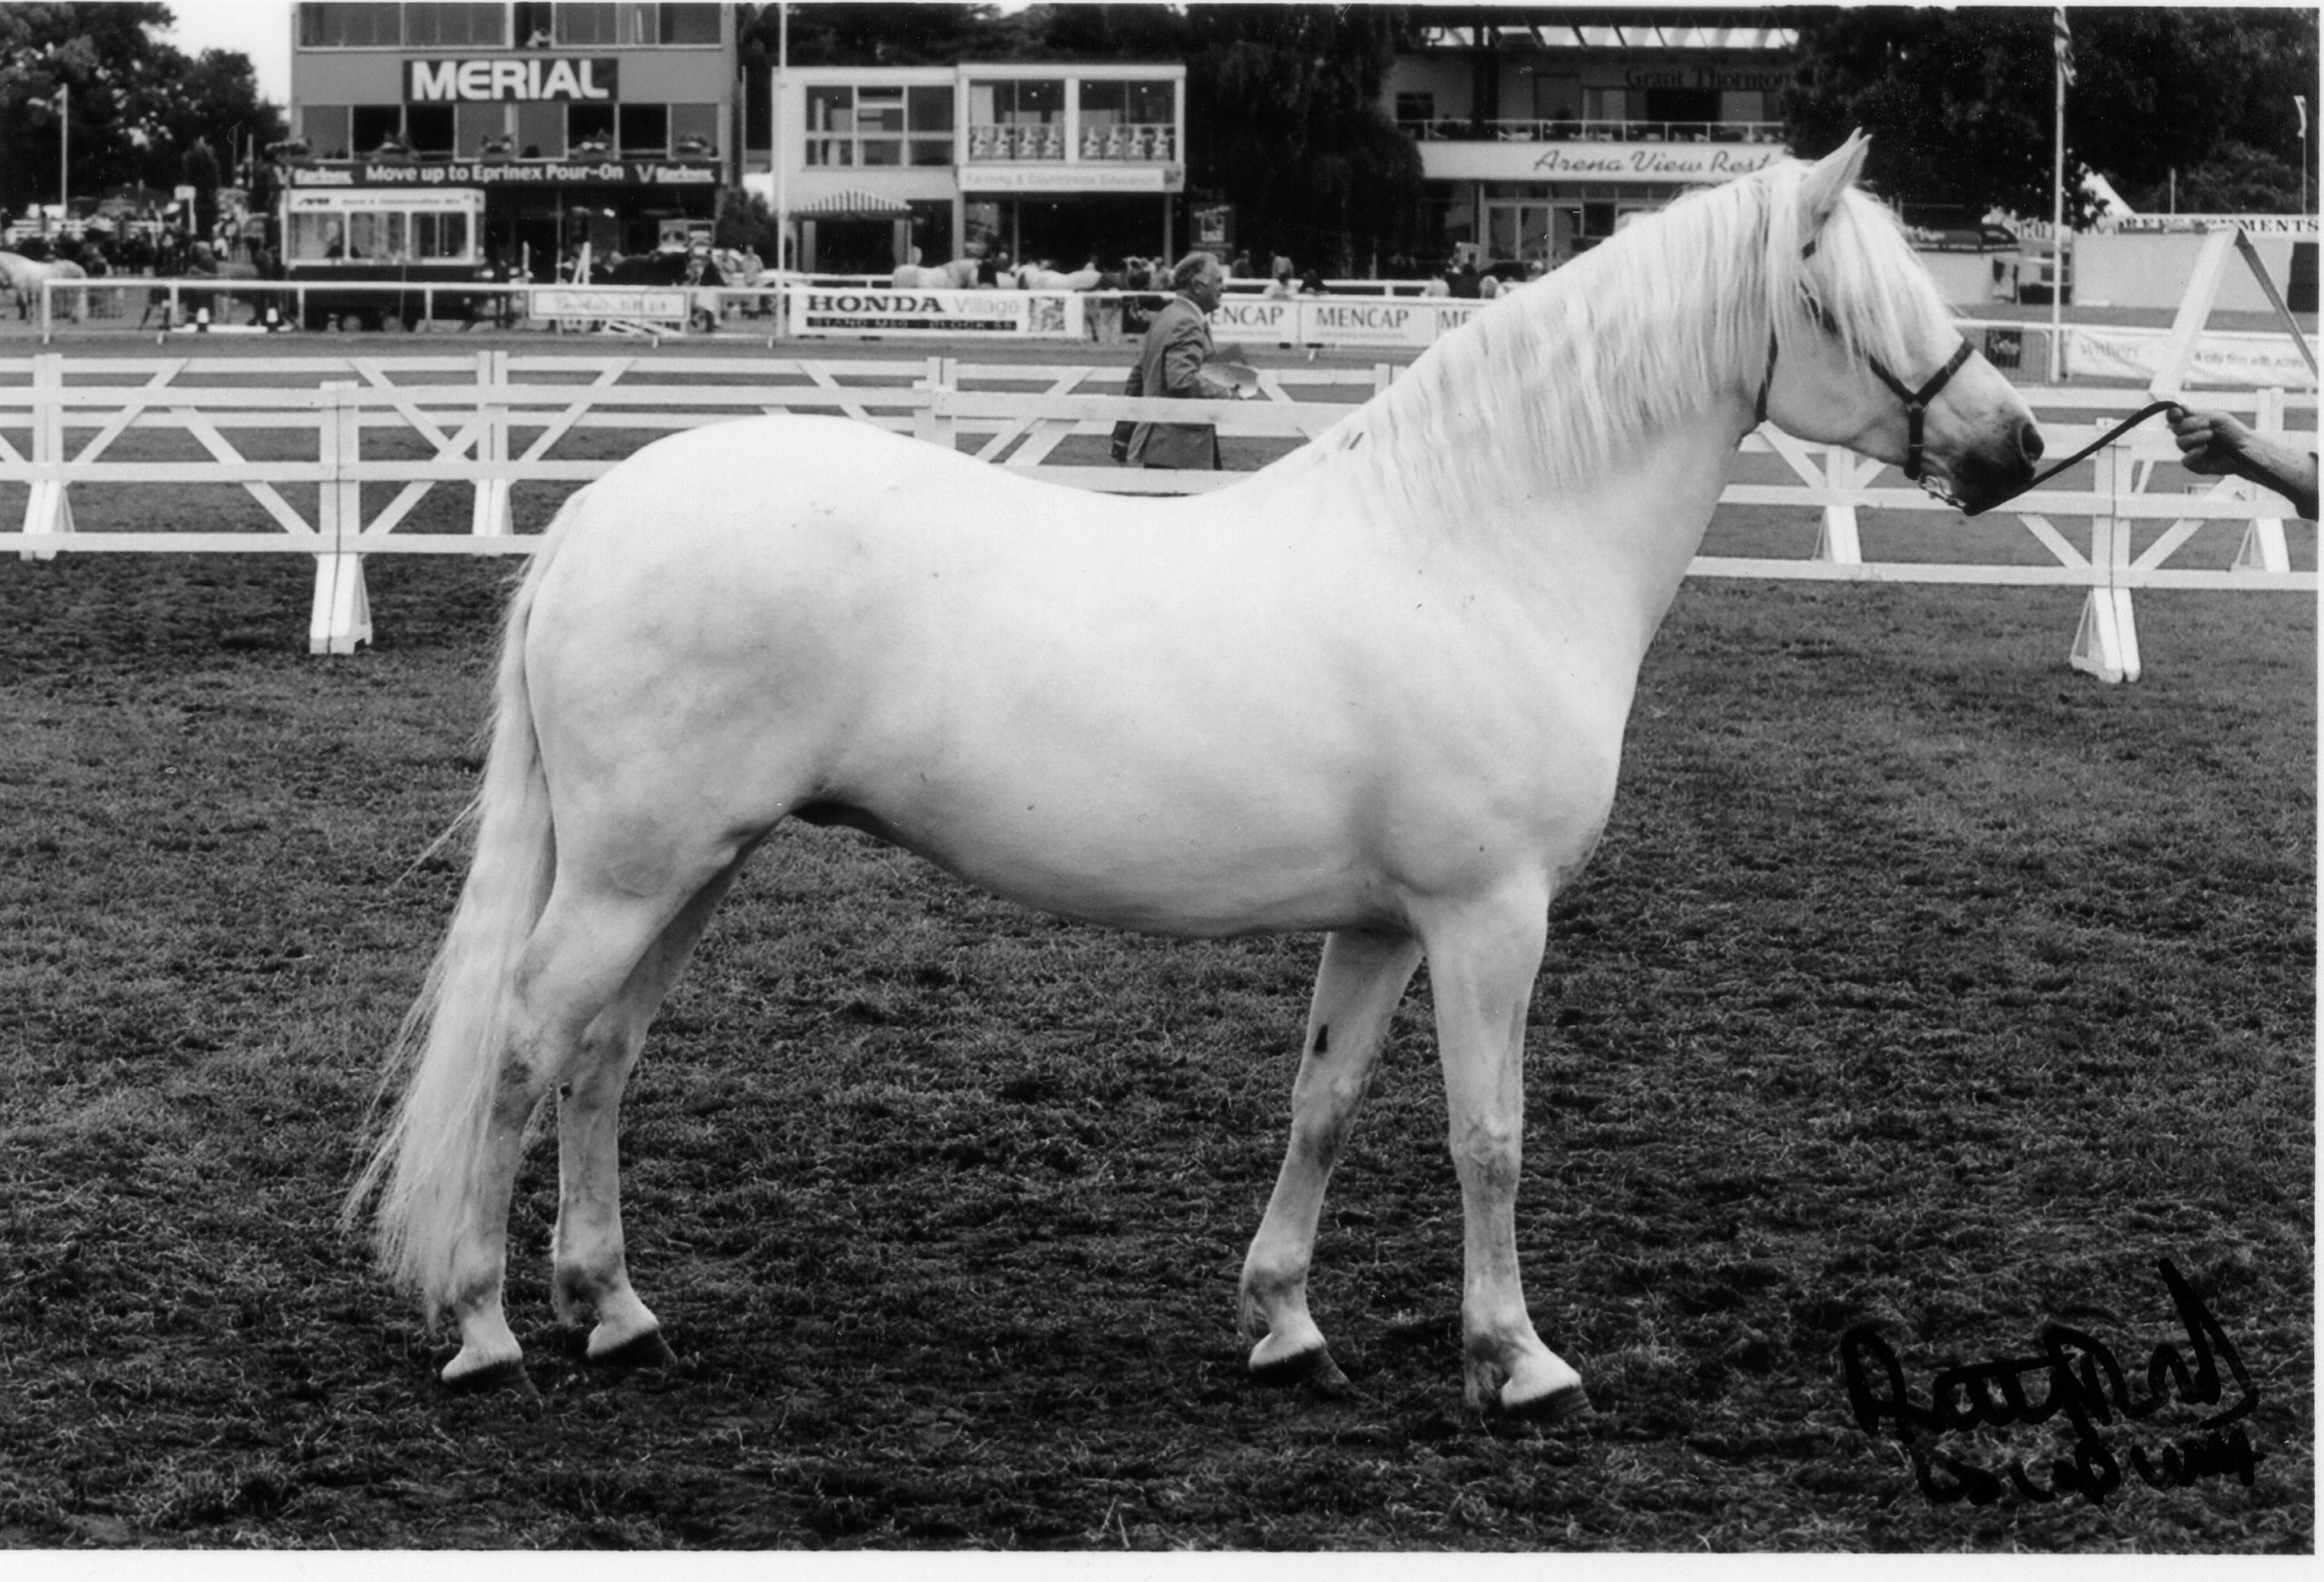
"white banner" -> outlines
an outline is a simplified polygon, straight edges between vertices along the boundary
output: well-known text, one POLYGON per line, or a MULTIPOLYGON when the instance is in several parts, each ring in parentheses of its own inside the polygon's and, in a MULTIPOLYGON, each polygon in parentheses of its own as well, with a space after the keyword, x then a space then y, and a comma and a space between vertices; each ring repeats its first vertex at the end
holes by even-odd
POLYGON ((1305 347, 1324 346, 1423 348, 1488 305, 1484 301, 1443 298, 1400 298, 1305 297, 1275 299, 1236 296, 1226 298, 1209 319, 1214 338, 1222 341, 1248 340, 1305 347))
POLYGON ((1080 339, 1085 334, 1084 306, 1080 293, 982 290, 910 290, 876 288, 793 288, 784 293, 789 332, 803 337, 874 333, 936 333, 954 335, 1080 339))
POLYGON ((686 292, 675 290, 595 287, 539 287, 532 290, 530 312, 536 316, 563 320, 619 319, 666 323, 683 329, 687 318, 686 292))
MULTIPOLYGON (((2262 388, 2312 388, 2316 383, 2299 352, 2284 335, 2221 333, 2201 336, 2187 374, 2189 382, 2247 389, 2262 388)), ((2070 326, 2065 329, 2066 366, 2072 376, 2126 378, 2144 384, 2161 373, 2170 334, 2166 329, 2070 326)))
POLYGON ((1324 298, 1299 299, 1301 339, 1307 345, 1424 347, 1464 322, 1488 304, 1479 300, 1443 298, 1367 300, 1324 298))

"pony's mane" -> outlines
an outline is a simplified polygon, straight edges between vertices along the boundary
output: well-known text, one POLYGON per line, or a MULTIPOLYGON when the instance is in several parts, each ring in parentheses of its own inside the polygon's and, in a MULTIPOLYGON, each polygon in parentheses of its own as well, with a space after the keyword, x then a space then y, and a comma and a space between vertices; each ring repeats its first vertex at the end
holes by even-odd
POLYGON ((1601 477, 1642 439, 1742 390, 1747 399, 1765 373, 1770 327, 1780 340, 1818 334, 1812 303, 1830 312, 1850 358, 1878 357, 1894 369, 1913 367, 1915 334, 1949 317, 1941 298, 1888 212, 1851 187, 1818 236, 1812 260, 1801 257, 1803 162, 1788 161, 1751 176, 1688 195, 1547 276, 1508 293, 1430 348, 1389 389, 1318 437, 1315 450, 1357 471, 1361 485, 1413 506, 1472 516, 1493 500, 1571 493, 1601 477))

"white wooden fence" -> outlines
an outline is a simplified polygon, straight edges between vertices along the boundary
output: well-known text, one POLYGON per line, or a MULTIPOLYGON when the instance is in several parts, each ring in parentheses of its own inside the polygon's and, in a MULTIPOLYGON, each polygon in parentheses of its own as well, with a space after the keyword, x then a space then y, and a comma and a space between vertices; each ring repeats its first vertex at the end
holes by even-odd
MULTIPOLYGON (((1293 445, 1318 432, 1392 380, 1394 368, 1264 369, 1260 400, 1190 403, 1121 398, 1118 368, 965 364, 954 359, 837 360, 533 356, 493 349, 463 356, 0 359, 0 491, 24 486, 23 526, 0 539, 27 560, 69 552, 304 553, 317 563, 310 650, 343 654, 371 637, 362 560, 381 554, 527 554, 539 539, 516 531, 511 493, 518 484, 572 486, 601 475, 647 437, 762 412, 826 410, 877 424, 1062 484, 1118 493, 1187 494, 1226 486, 1237 475, 1121 469, 1104 461, 1103 439, 1124 417, 1216 422, 1224 437, 1293 445), (74 500, 133 486, 237 490, 252 502, 251 530, 79 529, 74 500), (437 489, 465 490, 462 530, 409 530, 420 503, 437 489)), ((1972 525, 1876 463, 1764 428, 1746 441, 1724 504, 1799 508, 1819 529, 1807 559, 1707 553, 1689 570, 1707 576, 2082 587, 2087 594, 2071 662, 2109 681, 2135 679, 2140 668, 2132 593, 2150 587, 2315 592, 2317 573, 2291 570, 2280 500, 2233 480, 2201 480, 2198 492, 2165 493, 2156 466, 2177 454, 2160 424, 2148 426, 2050 486, 1972 525), (1932 557, 1866 559, 1863 513, 1877 512, 1884 531, 1902 518, 1932 557), (2213 522, 2243 530, 2231 562, 2188 565, 2188 546, 2213 522), (1988 553, 1984 560, 1947 555, 1965 541, 1988 553)), ((2141 401, 2138 392, 2025 389, 2054 450, 2076 447, 2141 401)), ((2205 401, 2245 415, 2264 431, 2314 433, 2315 399, 2271 390, 2205 401)))

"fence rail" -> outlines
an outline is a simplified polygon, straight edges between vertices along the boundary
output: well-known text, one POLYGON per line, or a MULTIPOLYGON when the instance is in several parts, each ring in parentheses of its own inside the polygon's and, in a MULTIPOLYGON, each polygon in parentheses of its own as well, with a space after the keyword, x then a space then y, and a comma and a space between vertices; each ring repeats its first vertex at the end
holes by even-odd
MULTIPOLYGON (((318 564, 310 650, 347 653, 372 635, 361 564, 370 555, 527 554, 539 538, 517 531, 512 496, 517 486, 574 486, 601 476, 645 437, 763 412, 828 411, 959 449, 991 464, 1068 486, 1123 494, 1191 494, 1232 485, 1239 474, 1129 470, 1105 462, 1104 440, 1122 418, 1209 422, 1257 453, 1295 447, 1392 383, 1395 368, 1265 369, 1258 400, 1192 402, 1122 398, 1114 367, 975 365, 954 359, 840 360, 532 356, 497 350, 432 358, 68 359, 59 353, 0 361, 0 488, 24 487, 22 527, 0 533, 0 550, 44 560, 62 553, 306 553, 318 564), (145 487, 239 489, 253 507, 247 531, 81 530, 73 502, 96 490, 145 487), (437 490, 467 491, 466 530, 414 529, 419 507, 437 490)), ((2088 594, 2071 662, 2108 680, 2136 679, 2140 667, 2131 594, 2141 588, 2315 592, 2317 573, 2291 568, 2280 502, 2236 480, 2204 481, 2193 494, 2157 486, 2177 453, 2166 433, 2151 427, 1997 515, 2017 560, 1866 559, 1861 513, 1960 526, 1953 511, 1856 455, 1763 428, 1746 439, 1722 505, 1799 508, 1819 529, 1810 558, 1705 554, 1689 569, 1700 576, 2086 588, 2088 594), (2242 526, 2238 552, 2225 567, 2186 565, 2186 547, 2211 524, 2242 526), (2059 523, 2087 518, 2086 551, 2059 523)), ((2023 390, 2045 422, 2053 447, 2075 446, 2140 401, 2134 391, 2023 390)), ((2215 398, 2271 434, 2284 431, 2292 402, 2274 389, 2215 398)), ((2300 396, 2300 421, 2313 432, 2316 398, 2300 396)))

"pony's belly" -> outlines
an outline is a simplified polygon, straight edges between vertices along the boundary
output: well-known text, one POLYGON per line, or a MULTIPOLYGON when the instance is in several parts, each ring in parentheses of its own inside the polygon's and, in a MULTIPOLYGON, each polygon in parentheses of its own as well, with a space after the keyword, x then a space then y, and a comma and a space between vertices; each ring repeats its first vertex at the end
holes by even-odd
POLYGON ((1077 920, 1149 933, 1196 937, 1399 925, 1403 917, 1395 885, 1349 845, 1288 840, 1281 830, 1258 839, 1248 826, 1206 830, 1163 823, 1142 811, 1030 807, 1020 815, 989 808, 927 821, 830 803, 799 810, 808 820, 856 827, 930 860, 966 881, 1020 905, 1077 920))

